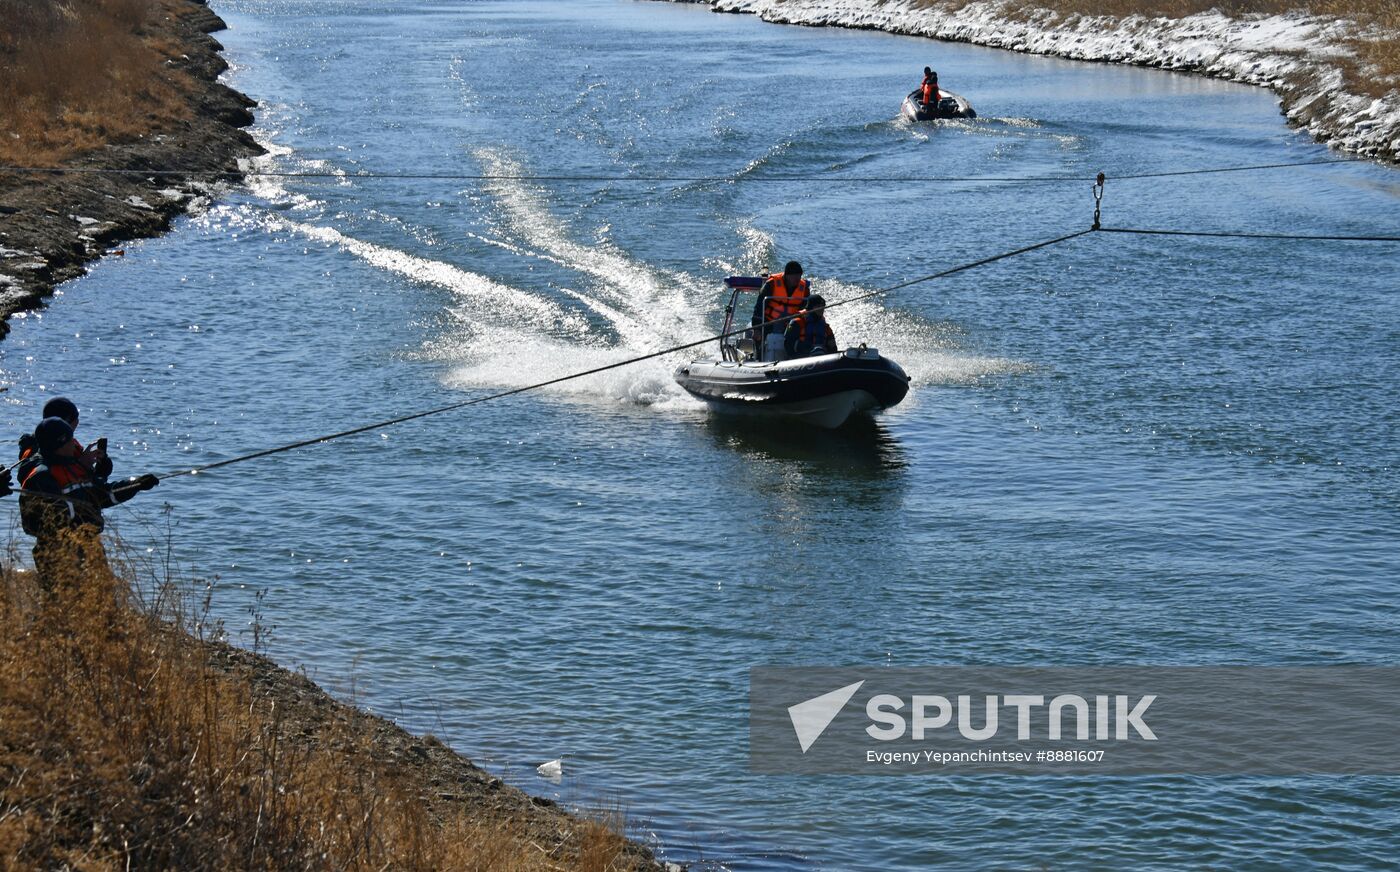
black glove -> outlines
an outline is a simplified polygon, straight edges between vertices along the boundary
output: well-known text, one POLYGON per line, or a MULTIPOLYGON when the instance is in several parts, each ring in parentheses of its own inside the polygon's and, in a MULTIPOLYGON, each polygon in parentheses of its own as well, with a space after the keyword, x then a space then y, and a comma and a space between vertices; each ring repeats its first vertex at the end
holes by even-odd
POLYGON ((111 458, 105 455, 101 455, 97 460, 94 466, 94 474, 99 478, 104 480, 110 476, 113 470, 113 462, 111 458))
POLYGON ((133 485, 139 490, 143 491, 152 489, 158 485, 160 480, 155 474, 146 474, 137 478, 133 481, 133 485))
POLYGON ((12 487, 12 474, 10 469, 7 468, 0 471, 0 497, 8 495, 13 492, 12 487))

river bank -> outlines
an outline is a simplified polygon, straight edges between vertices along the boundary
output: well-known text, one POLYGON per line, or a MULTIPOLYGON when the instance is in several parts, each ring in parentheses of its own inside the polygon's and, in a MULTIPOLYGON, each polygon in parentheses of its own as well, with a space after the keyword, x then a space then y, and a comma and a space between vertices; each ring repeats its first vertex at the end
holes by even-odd
MULTIPOLYGON (((117 573, 90 554, 52 571, 57 580, 42 591, 33 572, 0 563, 0 861, 6 868, 350 868, 554 870, 664 870, 649 850, 625 838, 622 809, 579 814, 505 784, 430 736, 413 736, 393 723, 332 698, 314 683, 258 654, 220 642, 220 627, 198 608, 187 608, 174 585, 151 583, 139 597, 128 579, 143 576, 116 542, 117 573)), ((74 539, 74 553, 93 547, 74 539)))
MULTIPOLYGON (((217 81, 228 65, 221 55, 222 45, 209 34, 224 29, 225 23, 201 0, 171 0, 140 25, 142 38, 159 46, 165 57, 160 74, 179 77, 180 88, 166 88, 178 106, 153 117, 104 119, 93 126, 97 136, 109 135, 113 141, 66 156, 46 143, 6 142, 6 164, 31 167, 55 165, 48 155, 60 154, 57 164, 71 171, 60 175, 0 171, 0 338, 7 334, 11 315, 40 307, 59 283, 83 274, 86 265, 122 241, 152 236, 168 230, 173 219, 214 190, 206 180, 215 174, 237 173, 240 159, 264 153, 262 148, 242 129, 252 123, 254 101, 217 81), (192 174, 183 178, 141 173, 174 167, 192 174)), ((140 104, 113 101, 112 113, 150 114, 151 110, 140 104)), ((132 89, 146 94, 160 82, 132 89)))
MULTIPOLYGON (((1394 42, 1397 35, 1344 19, 1298 12, 1231 16, 1212 10, 1182 17, 1086 15, 1004 0, 931 4, 924 0, 677 0, 709 4, 716 12, 752 14, 773 23, 870 29, 1080 60, 1138 65, 1200 74, 1269 88, 1279 96, 1289 124, 1336 149, 1390 161, 1400 161, 1400 89, 1391 70, 1376 68, 1358 55, 1358 44, 1394 42)), ((953 71, 944 71, 945 82, 955 82, 953 71)))

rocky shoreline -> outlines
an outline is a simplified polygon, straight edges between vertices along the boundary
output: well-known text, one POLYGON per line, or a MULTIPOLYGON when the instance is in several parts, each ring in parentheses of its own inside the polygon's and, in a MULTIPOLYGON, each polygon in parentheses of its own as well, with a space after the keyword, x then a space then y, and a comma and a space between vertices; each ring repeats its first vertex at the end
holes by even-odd
POLYGON ((228 65, 221 55, 222 47, 210 34, 227 27, 203 0, 190 0, 187 14, 165 18, 158 26, 184 47, 184 55, 170 63, 187 71, 198 86, 190 96, 189 120, 138 141, 112 145, 86 154, 64 165, 73 172, 47 174, 0 172, 0 338, 9 332, 8 319, 17 312, 38 308, 59 283, 83 274, 87 265, 124 240, 154 236, 169 229, 174 218, 211 191, 209 179, 239 172, 239 161, 264 151, 243 128, 252 124, 254 101, 217 81, 228 65), (175 166, 193 175, 178 177, 143 174, 175 166))
POLYGON ((1374 37, 1348 21, 1299 13, 1229 17, 1215 10, 1182 18, 1124 17, 1068 15, 1000 0, 979 0, 963 5, 927 5, 904 0, 670 0, 709 5, 716 12, 752 14, 773 23, 870 29, 1080 60, 1128 64, 1196 73, 1269 88, 1279 96, 1289 125, 1304 129, 1315 139, 1341 151, 1400 163, 1400 88, 1392 87, 1380 96, 1348 92, 1344 67, 1356 59, 1346 40, 1359 36, 1374 37))

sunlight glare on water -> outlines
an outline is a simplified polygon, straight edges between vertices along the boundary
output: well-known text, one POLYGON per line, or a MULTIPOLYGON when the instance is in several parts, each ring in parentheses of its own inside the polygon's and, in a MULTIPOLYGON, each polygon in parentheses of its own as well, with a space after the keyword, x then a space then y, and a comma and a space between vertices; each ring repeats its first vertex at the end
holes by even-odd
MULTIPOLYGON (((1400 794, 1386 779, 771 778, 746 768, 748 668, 758 665, 1393 663, 1400 528, 1396 465, 1400 331, 1394 251, 1380 246, 1112 237, 1100 234, 832 311, 838 340, 881 348, 914 377, 910 399, 893 411, 834 432, 783 432, 712 416, 671 380, 683 352, 579 381, 167 483, 112 514, 119 533, 139 546, 160 540, 168 502, 175 553, 195 576, 216 581, 216 612, 244 645, 251 608, 271 631, 270 654, 341 691, 354 674, 362 702, 414 730, 429 731, 529 790, 580 802, 616 796, 669 857, 709 868, 1272 867, 1374 868, 1392 860, 1400 794), (569 755, 560 785, 538 778, 536 766, 569 755)), ((81 438, 111 437, 118 473, 179 469, 610 363, 716 333, 728 274, 765 274, 796 257, 828 300, 841 300, 1089 225, 1091 175, 1109 171, 1106 213, 1114 224, 1317 233, 1400 233, 1394 170, 1368 164, 1133 182, 1122 173, 1319 159, 1329 153, 1286 128, 1269 93, 1192 76, 1069 62, 866 32, 781 27, 691 6, 595 0, 393 4, 379 0, 222 0, 232 84, 261 101, 255 134, 270 150, 257 167, 333 178, 257 178, 67 286, 46 312, 19 319, 0 349, 7 433, 29 431, 46 396, 67 393, 82 406, 81 438), (927 63, 980 110, 977 120, 915 126, 898 119, 898 104, 927 63), (765 175, 1083 176, 1076 184, 771 184, 765 175), (356 179, 370 172, 704 177, 686 182, 356 179)))

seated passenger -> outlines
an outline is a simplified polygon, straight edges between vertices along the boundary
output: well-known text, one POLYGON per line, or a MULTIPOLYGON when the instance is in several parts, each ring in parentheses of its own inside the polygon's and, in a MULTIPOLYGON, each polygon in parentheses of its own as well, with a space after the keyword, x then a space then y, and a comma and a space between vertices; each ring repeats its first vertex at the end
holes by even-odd
POLYGON ((811 295, 807 300, 801 315, 790 322, 784 336, 784 347, 789 358, 809 356, 836 352, 838 349, 834 335, 824 316, 825 300, 819 295, 811 295))

